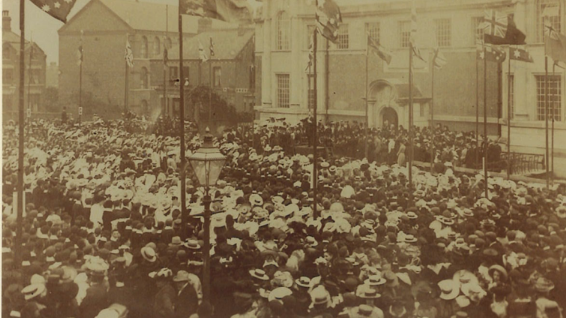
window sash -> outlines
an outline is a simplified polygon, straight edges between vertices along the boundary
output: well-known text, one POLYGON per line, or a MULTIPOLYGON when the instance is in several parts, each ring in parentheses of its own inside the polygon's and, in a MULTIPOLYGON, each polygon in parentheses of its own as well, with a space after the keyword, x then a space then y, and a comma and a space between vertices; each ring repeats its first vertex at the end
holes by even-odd
POLYGON ((440 47, 450 47, 451 45, 451 20, 449 19, 437 19, 436 21, 435 19, 436 33, 437 45, 440 47))
POLYGON ((337 37, 337 48, 340 49, 348 49, 349 47, 349 32, 348 25, 346 24, 342 24, 339 29, 337 37))
POLYGON ((289 74, 278 74, 277 77, 278 86, 277 87, 277 93, 278 107, 285 108, 289 108, 290 104, 290 78, 289 74))
POLYGON ((550 17, 543 17, 544 10, 548 7, 559 6, 559 0, 536 0, 537 20, 537 43, 544 43, 545 22, 549 20, 551 26, 560 33, 562 30, 561 20, 560 18, 563 13, 560 11, 558 16, 550 17))
POLYGON ((411 22, 409 21, 401 21, 399 22, 400 42, 400 47, 409 47, 410 39, 411 26, 411 22))
POLYGON ((289 50, 290 48, 290 21, 286 15, 281 15, 279 19, 278 18, 277 37, 277 49, 280 50, 289 50))
MULTIPOLYGON (((561 88, 562 90, 561 76, 548 76, 548 86, 549 90, 548 99, 548 108, 551 113, 554 106, 554 111, 553 113, 555 121, 562 121, 561 110, 562 105, 561 96, 561 88)), ((537 121, 545 120, 545 76, 541 75, 536 76, 537 102, 537 121)))
POLYGON ((472 43, 475 45, 482 44, 480 43, 484 40, 483 39, 484 32, 482 28, 480 28, 483 18, 484 17, 474 17, 473 20, 472 27, 473 25, 472 33, 473 37, 472 38, 472 43))
POLYGON ((213 70, 213 83, 214 87, 221 87, 221 67, 214 67, 213 70))

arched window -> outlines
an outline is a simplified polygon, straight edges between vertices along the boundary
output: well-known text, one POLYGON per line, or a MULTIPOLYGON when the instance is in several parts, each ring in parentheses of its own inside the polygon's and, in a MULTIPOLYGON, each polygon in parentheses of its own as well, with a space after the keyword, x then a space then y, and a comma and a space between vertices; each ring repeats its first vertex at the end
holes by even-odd
POLYGON ((141 88, 143 89, 147 89, 148 87, 148 71, 146 67, 142 67, 141 69, 140 78, 141 88))
POLYGON ((172 48, 172 41, 170 37, 167 37, 166 40, 165 44, 167 49, 168 49, 168 50, 172 48))
POLYGON ((290 22, 288 14, 284 11, 280 12, 278 16, 277 27, 278 34, 277 35, 277 42, 276 46, 278 50, 290 50, 290 22))
POLYGON ((140 52, 140 56, 143 58, 148 58, 148 41, 147 37, 143 36, 141 42, 140 52))
POLYGON ((161 43, 159 37, 155 37, 153 45, 153 52, 154 56, 156 56, 160 55, 161 47, 161 43))

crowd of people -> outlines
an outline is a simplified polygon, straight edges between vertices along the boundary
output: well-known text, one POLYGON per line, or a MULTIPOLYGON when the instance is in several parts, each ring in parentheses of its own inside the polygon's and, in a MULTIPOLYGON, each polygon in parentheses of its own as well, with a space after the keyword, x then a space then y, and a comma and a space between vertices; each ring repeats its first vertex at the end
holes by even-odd
MULTIPOLYGON (((366 153, 366 132, 365 125, 360 122, 320 122, 318 126, 319 146, 330 149, 332 154, 342 157, 347 157, 360 160, 366 158, 371 162, 405 165, 409 157, 409 132, 401 125, 398 129, 393 125, 383 128, 369 128, 367 132, 367 157, 366 153)), ((454 166, 472 168, 481 167, 481 159, 485 150, 484 142, 488 142, 487 158, 489 170, 500 171, 506 168, 507 164, 501 157, 502 148, 498 141, 486 140, 481 135, 478 143, 474 132, 454 132, 449 130, 447 126, 437 125, 433 133, 432 129, 428 128, 415 127, 413 142, 414 148, 413 152, 414 160, 424 162, 435 162, 437 171, 443 173, 445 163, 450 162, 454 166)), ((277 120, 273 119, 252 130, 241 129, 237 131, 240 138, 253 145, 257 152, 270 151, 276 147, 281 148, 286 154, 291 155, 296 154, 296 148, 300 146, 312 147, 314 125, 311 117, 307 117, 296 125, 290 125, 283 119, 277 120)))
MULTIPOLYGON (((3 126, 2 316, 9 317, 56 317, 105 318, 126 317, 408 317, 450 318, 457 317, 562 317, 566 299, 566 197, 562 191, 539 185, 458 173, 451 168, 453 160, 441 160, 442 173, 413 169, 413 184, 408 183, 408 171, 400 160, 379 160, 378 150, 370 160, 329 156, 314 163, 312 155, 297 155, 279 136, 289 131, 300 133, 307 128, 270 122, 258 125, 259 140, 248 139, 240 130, 229 130, 213 140, 227 159, 218 182, 212 189, 211 251, 204 251, 203 190, 189 168, 187 175, 186 202, 188 217, 181 215, 180 172, 185 163, 180 162, 178 137, 127 132, 122 125, 112 122, 66 126, 43 121, 42 132, 26 135, 24 175, 25 203, 21 230, 16 222, 17 156, 17 126, 3 126), (203 299, 203 253, 211 253, 211 298, 203 299), (317 192, 311 188, 313 164, 319 168, 317 192), (15 235, 22 230, 21 242, 15 235)), ((437 152, 459 154, 469 148, 471 135, 442 131, 437 152)), ((336 146, 360 142, 360 126, 340 124, 329 130, 336 146)), ((371 131, 375 142, 382 137, 402 144, 407 133, 400 131, 371 131)), ((203 145, 203 135, 187 139, 187 156, 203 145)), ((428 132, 425 128, 415 135, 426 145, 428 132)))

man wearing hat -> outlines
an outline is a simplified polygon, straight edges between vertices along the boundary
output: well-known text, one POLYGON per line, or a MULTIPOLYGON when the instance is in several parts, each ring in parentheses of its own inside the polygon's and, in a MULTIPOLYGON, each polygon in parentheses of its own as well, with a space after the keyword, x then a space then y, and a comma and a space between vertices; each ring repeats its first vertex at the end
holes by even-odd
POLYGON ((90 287, 86 291, 86 295, 79 307, 80 314, 79 318, 95 318, 99 312, 110 305, 108 302, 107 288, 104 284, 105 276, 105 268, 100 264, 92 264, 89 278, 90 282, 90 287))
POLYGON ((175 317, 189 317, 193 314, 197 312, 199 303, 198 302, 198 296, 196 291, 190 283, 190 274, 184 270, 180 270, 173 278, 173 280, 177 292, 177 296, 174 301, 175 317))

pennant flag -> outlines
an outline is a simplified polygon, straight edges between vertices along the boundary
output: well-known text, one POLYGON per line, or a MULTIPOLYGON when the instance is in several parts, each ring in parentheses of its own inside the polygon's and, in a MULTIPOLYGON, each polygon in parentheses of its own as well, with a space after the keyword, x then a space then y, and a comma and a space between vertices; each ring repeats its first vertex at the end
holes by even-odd
POLYGON ((255 1, 245 0, 179 0, 179 12, 183 14, 215 19, 228 22, 235 23, 243 21, 251 21, 256 8, 255 7, 255 1))
POLYGON ((78 46, 77 55, 77 65, 80 66, 82 65, 83 61, 83 51, 82 40, 81 43, 79 47, 78 46))
POLYGON ((129 41, 128 39, 126 43, 125 54, 125 59, 127 63, 127 65, 131 68, 134 66, 133 61, 134 59, 133 52, 130 45, 129 41))
POLYGON ((308 63, 306 69, 306 71, 310 71, 308 70, 313 66, 314 58, 314 43, 313 39, 314 33, 313 36, 310 37, 311 40, 309 46, 308 59, 308 63))
POLYGON ((316 16, 317 28, 319 32, 322 36, 335 43, 337 41, 339 25, 342 21, 340 9, 336 3, 332 0, 316 0, 317 5, 316 12, 316 16))
POLYGON ((374 39, 368 33, 368 53, 370 49, 376 56, 377 56, 383 60, 389 65, 392 59, 392 53, 381 45, 379 42, 374 39))
POLYGON ((511 48, 510 46, 509 51, 509 58, 512 60, 522 61, 525 62, 534 63, 534 61, 532 57, 528 51, 523 49, 517 48, 511 48))
POLYGON ((549 33, 545 40, 545 55, 553 59, 556 64, 560 63, 558 62, 566 63, 566 36, 550 29, 549 28, 549 33))
POLYGON ((68 22, 67 21, 67 17, 71 10, 75 4, 76 0, 31 0, 31 2, 48 14, 64 23, 68 22))
POLYGON ((500 45, 520 45, 525 44, 526 35, 516 27, 512 14, 505 16, 493 10, 488 10, 485 14, 482 25, 484 32, 484 39, 485 43, 500 45))
POLYGON ((419 48, 418 48, 416 44, 417 28, 417 17, 416 10, 415 1, 412 1, 411 16, 411 22, 410 41, 411 45, 414 56, 415 56, 424 62, 426 62, 424 58, 423 58, 419 48))
POLYGON ((434 50, 433 65, 436 69, 440 69, 446 65, 447 61, 445 57, 438 47, 434 50))
POLYGON ((214 47, 214 43, 212 37, 210 37, 210 56, 211 58, 215 56, 214 47))
POLYGON ((208 58, 204 50, 204 48, 201 42, 199 40, 199 57, 201 60, 201 62, 207 62, 208 60, 208 58))

